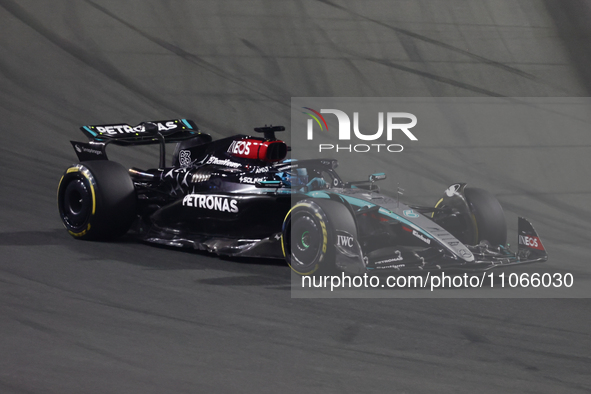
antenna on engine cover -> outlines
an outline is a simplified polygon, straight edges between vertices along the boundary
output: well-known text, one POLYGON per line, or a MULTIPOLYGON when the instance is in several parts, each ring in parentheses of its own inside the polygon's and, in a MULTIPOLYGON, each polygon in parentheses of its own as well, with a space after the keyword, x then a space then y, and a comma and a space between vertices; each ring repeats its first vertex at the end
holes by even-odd
POLYGON ((275 132, 284 131, 285 131, 285 127, 283 126, 276 126, 268 125, 270 126, 265 125, 264 127, 260 127, 254 128, 254 132, 264 133, 264 138, 267 140, 274 141, 278 138, 275 137, 275 132))

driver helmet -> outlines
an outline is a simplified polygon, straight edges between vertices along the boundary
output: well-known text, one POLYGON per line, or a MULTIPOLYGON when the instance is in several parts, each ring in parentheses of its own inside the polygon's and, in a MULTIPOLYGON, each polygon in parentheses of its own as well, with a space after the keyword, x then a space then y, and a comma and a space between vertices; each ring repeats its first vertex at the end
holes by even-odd
POLYGON ((294 188, 299 188, 307 185, 308 181, 308 176, 306 168, 295 168, 290 170, 282 172, 276 173, 281 179, 285 185, 294 188))

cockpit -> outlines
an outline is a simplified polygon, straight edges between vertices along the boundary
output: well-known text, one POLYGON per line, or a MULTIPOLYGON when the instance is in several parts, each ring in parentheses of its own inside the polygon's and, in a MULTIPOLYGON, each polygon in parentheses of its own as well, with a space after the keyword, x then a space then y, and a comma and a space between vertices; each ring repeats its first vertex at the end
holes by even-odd
POLYGON ((289 187, 293 190, 308 191, 327 189, 335 187, 342 187, 342 182, 332 168, 316 160, 294 162, 291 166, 280 168, 276 175, 281 181, 284 187, 289 187))

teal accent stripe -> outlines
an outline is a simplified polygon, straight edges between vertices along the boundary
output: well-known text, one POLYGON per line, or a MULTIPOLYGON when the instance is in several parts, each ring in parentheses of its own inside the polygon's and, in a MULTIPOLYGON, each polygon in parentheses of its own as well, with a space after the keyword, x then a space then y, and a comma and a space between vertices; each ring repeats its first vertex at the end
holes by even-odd
POLYGON ((189 123, 188 123, 186 119, 181 119, 181 120, 189 129, 193 129, 189 123))
MULTIPOLYGON (((434 239, 429 233, 422 229, 417 225, 406 219, 380 206, 379 213, 397 220, 407 225, 412 228, 417 230, 429 238, 434 239)), ((367 206, 371 208, 377 205, 361 199, 357 198, 339 194, 339 196, 354 206, 359 207, 367 206)), ((312 197, 319 198, 329 198, 328 194, 320 191, 314 191, 306 194, 312 197)))
POLYGON ((423 234, 429 238, 433 239, 433 236, 432 236, 427 232, 415 224, 404 218, 384 208, 379 208, 379 212, 384 215, 389 216, 409 226, 414 229, 417 229, 423 234))
POLYGON ((83 128, 94 136, 96 137, 97 135, 97 133, 93 131, 88 127, 87 126, 83 126, 83 128))
POLYGON ((371 203, 362 199, 357 198, 344 195, 339 195, 340 197, 344 199, 351 204, 360 207, 366 206, 370 207, 370 208, 375 206, 376 204, 371 203))
POLYGON ((330 198, 328 194, 320 191, 312 191, 305 194, 311 197, 318 198, 326 198, 326 199, 330 198))

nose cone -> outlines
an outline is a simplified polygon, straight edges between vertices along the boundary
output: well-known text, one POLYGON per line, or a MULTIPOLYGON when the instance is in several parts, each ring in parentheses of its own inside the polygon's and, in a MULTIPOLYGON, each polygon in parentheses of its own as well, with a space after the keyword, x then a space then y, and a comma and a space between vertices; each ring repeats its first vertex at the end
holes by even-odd
POLYGON ((464 247, 457 250, 456 255, 457 255, 464 260, 468 262, 470 262, 474 261, 474 255, 466 248, 464 247))

